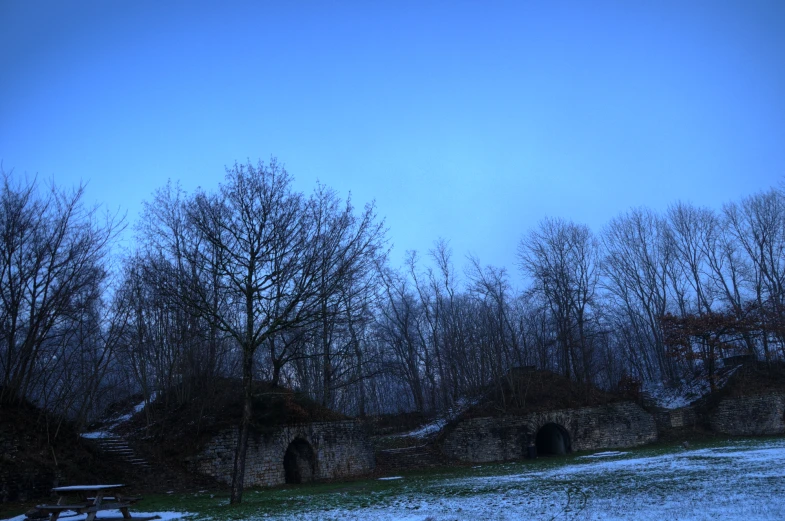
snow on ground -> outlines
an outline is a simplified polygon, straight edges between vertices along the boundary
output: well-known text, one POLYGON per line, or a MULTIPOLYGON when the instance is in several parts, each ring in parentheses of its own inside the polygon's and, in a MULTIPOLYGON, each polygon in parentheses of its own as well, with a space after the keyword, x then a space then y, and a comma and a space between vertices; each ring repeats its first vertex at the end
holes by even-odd
POLYGON ((447 423, 447 419, 438 419, 430 423, 426 424, 419 428, 407 433, 398 435, 400 437, 425 438, 431 435, 439 432, 447 423))
MULTIPOLYGON (((143 410, 148 402, 144 400, 138 404, 134 407, 134 412, 131 414, 137 414, 143 410)), ((156 391, 152 392, 149 398, 149 403, 150 403, 154 402, 157 396, 157 395, 156 391)))
POLYGON ((151 403, 156 399, 157 393, 153 391, 149 398, 149 402, 143 401, 133 407, 133 412, 118 416, 110 420, 108 424, 103 430, 84 433, 81 434, 81 437, 90 439, 107 438, 115 436, 113 432, 115 428, 131 419, 135 415, 144 410, 147 403, 151 403))
POLYGON ((611 451, 607 451, 605 452, 600 452, 589 455, 581 456, 578 458, 605 458, 625 455, 629 452, 611 451))
MULTIPOLYGON (((680 385, 674 387, 665 385, 661 382, 649 382, 644 385, 642 391, 646 394, 650 396, 657 406, 667 409, 674 409, 684 407, 706 395, 710 392, 710 385, 707 377, 698 375, 680 385)), ((722 370, 718 377, 717 384, 720 388, 724 386, 728 380, 741 366, 738 366, 722 370)))
MULTIPOLYGON (((776 439, 734 440, 714 446, 691 449, 647 447, 626 452, 610 451, 576 457, 540 458, 534 461, 479 466, 418 475, 392 476, 397 479, 352 482, 325 490, 323 484, 250 492, 242 510, 224 508, 229 499, 216 497, 214 504, 198 502, 191 505, 209 505, 204 513, 163 512, 137 515, 160 515, 164 521, 173 521, 188 516, 187 521, 271 520, 320 521, 449 521, 576 520, 612 521, 633 519, 642 521, 683 520, 719 520, 769 521, 785 519, 785 438, 776 439), (254 506, 252 497, 262 500, 254 506)), ((85 516, 72 516, 66 521, 83 521, 85 516)), ((8 521, 23 521, 22 515, 8 521)), ((103 516, 118 514, 110 511, 103 516)))
POLYGON ((82 438, 88 438, 92 439, 101 438, 110 438, 115 435, 108 431, 95 431, 91 432, 84 432, 81 434, 82 438))
POLYGON ((476 404, 478 400, 459 399, 447 412, 444 417, 437 418, 431 422, 424 425, 410 432, 396 435, 393 437, 410 438, 427 438, 439 432, 451 421, 456 418, 467 409, 471 406, 476 404))
POLYGON ((738 441, 719 447, 658 454, 654 449, 619 455, 618 459, 568 459, 566 463, 542 458, 536 463, 501 465, 493 467, 496 472, 509 474, 458 478, 426 476, 410 476, 395 482, 395 493, 377 499, 370 497, 365 505, 326 504, 316 496, 303 496, 299 498, 308 508, 278 517, 265 515, 263 519, 407 521, 509 520, 528 519, 534 520, 555 519, 612 521, 629 519, 659 521, 666 519, 698 520, 731 519, 762 521, 785 519, 785 439, 764 441, 738 441))
POLYGON ((699 399, 710 391, 708 380, 697 378, 674 387, 667 386, 661 382, 651 382, 644 385, 643 392, 649 395, 658 407, 669 409, 674 409, 688 406, 691 403, 699 399))
MULTIPOLYGON (((160 516, 161 521, 173 521, 185 518, 185 517, 194 515, 193 513, 183 512, 143 512, 131 511, 133 517, 143 517, 160 516)), ((85 521, 87 514, 78 515, 72 511, 65 511, 61 514, 59 519, 64 519, 68 521, 85 521)), ((103 517, 122 518, 122 513, 118 510, 108 510, 100 512, 96 518, 96 521, 100 521, 103 517)), ((26 517, 24 514, 15 517, 0 521, 24 521, 26 517)))

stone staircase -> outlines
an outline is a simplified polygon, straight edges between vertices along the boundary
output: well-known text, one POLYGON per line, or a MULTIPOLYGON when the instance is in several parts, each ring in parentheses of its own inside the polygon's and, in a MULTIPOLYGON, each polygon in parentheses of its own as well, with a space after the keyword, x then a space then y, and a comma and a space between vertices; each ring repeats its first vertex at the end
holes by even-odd
POLYGON ((107 436, 95 438, 93 440, 103 452, 114 456, 132 465, 141 470, 146 470, 151 468, 150 464, 143 458, 137 455, 124 438, 115 434, 111 434, 107 436))
POLYGON ((439 467, 456 463, 441 452, 441 451, 433 442, 428 444, 410 447, 376 450, 376 473, 387 474, 400 471, 439 467))

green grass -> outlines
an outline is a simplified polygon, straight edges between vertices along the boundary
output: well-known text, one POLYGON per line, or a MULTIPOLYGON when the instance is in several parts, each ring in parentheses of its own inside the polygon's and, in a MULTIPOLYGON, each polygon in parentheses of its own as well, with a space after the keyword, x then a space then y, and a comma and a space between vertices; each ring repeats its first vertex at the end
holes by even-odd
MULTIPOLYGON (((169 510, 194 512, 199 514, 192 519, 236 520, 254 517, 274 516, 338 508, 354 509, 394 504, 398 498, 419 494, 443 498, 472 496, 491 493, 503 494, 512 488, 520 488, 518 483, 500 483, 496 480, 489 480, 483 484, 472 483, 470 478, 512 476, 525 473, 538 473, 556 469, 569 464, 591 465, 593 460, 580 457, 597 451, 586 452, 515 462, 485 464, 403 473, 404 479, 385 481, 370 479, 333 483, 322 483, 264 489, 246 489, 242 505, 229 505, 228 493, 175 494, 146 497, 140 508, 149 511, 169 510), (454 482, 466 478, 466 484, 454 482)), ((654 476, 631 472, 551 479, 536 483, 540 492, 573 490, 598 496, 609 490, 615 493, 646 490, 655 495, 671 492, 674 487, 685 487, 683 482, 660 481, 654 476)), ((683 450, 678 443, 665 443, 630 449, 619 449, 627 454, 615 459, 627 459, 658 456, 683 450)), ((728 440, 711 440, 692 443, 691 450, 724 446, 728 440)), ((737 444, 755 446, 763 440, 735 440, 737 444)))
MULTIPOLYGON (((690 463, 675 473, 665 467, 655 467, 642 471, 630 465, 621 465, 612 472, 592 472, 598 462, 607 461, 584 458, 589 452, 523 461, 437 469, 403 474, 404 479, 384 481, 373 479, 279 487, 270 489, 246 489, 242 505, 229 505, 228 492, 211 492, 147 495, 136 507, 137 511, 177 511, 194 513, 187 519, 221 521, 316 514, 340 510, 377 509, 417 510, 420 503, 432 504, 449 500, 479 496, 515 505, 528 500, 544 515, 554 509, 561 509, 565 512, 581 510, 589 501, 616 501, 620 498, 645 496, 651 502, 697 491, 706 473, 702 466, 713 468, 720 459, 723 465, 733 467, 733 457, 726 458, 720 454, 692 453, 699 450, 730 446, 729 450, 740 451, 758 448, 771 439, 753 439, 712 439, 693 442, 687 452, 677 443, 658 444, 632 449, 620 449, 628 454, 614 457, 613 461, 642 458, 652 458, 678 453, 690 463), (569 466, 569 472, 560 472, 569 466)), ((25 512, 24 505, 0 511, 0 519, 25 512)), ((721 484, 724 477, 719 475, 713 478, 721 484)))

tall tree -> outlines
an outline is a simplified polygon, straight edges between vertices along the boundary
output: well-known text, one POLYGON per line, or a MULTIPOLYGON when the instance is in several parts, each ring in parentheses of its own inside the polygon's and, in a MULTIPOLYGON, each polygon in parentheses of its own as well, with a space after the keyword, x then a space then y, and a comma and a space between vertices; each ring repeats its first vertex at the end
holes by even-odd
POLYGON ((227 171, 225 181, 216 193, 197 192, 185 205, 186 243, 181 251, 185 262, 173 266, 177 278, 169 283, 189 288, 188 292, 170 291, 181 299, 184 307, 233 339, 242 352, 242 372, 244 400, 232 481, 231 503, 241 503, 245 472, 245 462, 252 412, 254 356, 258 348, 283 333, 315 327, 330 310, 330 305, 345 288, 346 281, 357 277, 374 262, 384 243, 384 227, 376 218, 373 206, 369 204, 358 219, 350 202, 338 207, 336 197, 319 190, 311 199, 293 190, 291 176, 273 159, 270 163, 235 165, 227 171))

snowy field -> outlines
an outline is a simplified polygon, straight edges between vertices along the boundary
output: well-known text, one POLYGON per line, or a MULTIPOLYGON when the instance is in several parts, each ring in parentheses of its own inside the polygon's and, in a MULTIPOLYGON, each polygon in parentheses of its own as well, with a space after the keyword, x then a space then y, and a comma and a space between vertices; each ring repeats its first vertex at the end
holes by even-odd
MULTIPOLYGON (((785 439, 741 440, 690 449, 674 448, 647 448, 621 452, 612 451, 500 465, 486 465, 431 474, 392 476, 398 478, 262 490, 247 490, 242 507, 228 507, 226 496, 214 496, 209 493, 167 498, 174 510, 189 510, 188 520, 361 520, 451 521, 530 520, 568 519, 573 520, 713 520, 717 519, 772 520, 785 519, 785 439)), ((161 514, 169 520, 184 515, 161 514)))

